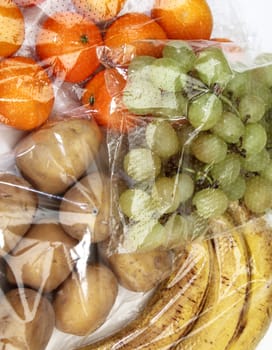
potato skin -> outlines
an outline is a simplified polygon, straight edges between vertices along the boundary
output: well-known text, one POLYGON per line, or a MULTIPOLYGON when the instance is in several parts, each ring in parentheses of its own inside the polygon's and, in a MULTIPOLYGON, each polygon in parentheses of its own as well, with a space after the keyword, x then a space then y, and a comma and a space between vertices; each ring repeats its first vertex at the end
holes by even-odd
POLYGON ((172 268, 172 257, 170 252, 165 250, 153 250, 148 252, 118 253, 114 253, 108 257, 109 264, 112 270, 115 274, 120 284, 127 289, 136 292, 146 292, 157 286, 161 282, 170 275, 172 268))
POLYGON ((38 198, 31 185, 23 178, 13 174, 7 173, 0 173, 0 213, 1 217, 0 224, 0 256, 3 256, 11 251, 21 239, 22 237, 27 231, 31 225, 36 212, 38 202, 38 198))
POLYGON ((117 296, 118 290, 118 284, 114 275, 110 269, 101 264, 87 265, 85 270, 78 274, 72 274, 61 286, 56 294, 53 304, 56 316, 56 326, 60 331, 80 336, 85 336, 90 334, 102 325, 105 321, 113 306, 117 296))
POLYGON ((70 118, 68 119, 49 122, 19 141, 15 149, 15 158, 16 164, 23 175, 37 190, 52 194, 61 194, 78 179, 83 175, 97 155, 102 139, 102 135, 98 126, 93 120, 70 118))
POLYGON ((45 292, 50 292, 56 289, 68 276, 76 263, 72 259, 70 251, 78 242, 65 233, 60 225, 56 223, 40 223, 34 224, 16 247, 10 256, 6 259, 7 265, 7 278, 10 283, 14 283, 23 284, 38 290, 45 292))
POLYGON ((48 343, 53 332, 55 321, 55 317, 53 308, 50 302, 44 297, 35 291, 27 288, 22 288, 18 289, 14 289, 10 291, 0 299, 0 332, 1 336, 0 343, 0 348, 14 349, 19 350, 44 350, 48 343))
POLYGON ((110 180, 104 175, 97 172, 93 172, 83 178, 65 193, 60 206, 59 219, 65 231, 73 237, 79 240, 83 239, 84 235, 90 235, 90 241, 93 243, 103 241, 109 237, 110 202, 110 180))

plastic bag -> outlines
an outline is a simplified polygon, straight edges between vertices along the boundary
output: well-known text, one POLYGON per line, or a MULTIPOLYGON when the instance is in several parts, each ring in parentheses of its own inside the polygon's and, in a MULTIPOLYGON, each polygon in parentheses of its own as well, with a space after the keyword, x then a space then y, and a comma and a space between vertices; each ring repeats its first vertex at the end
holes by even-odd
MULTIPOLYGON (((62 63, 55 57, 48 66, 47 58, 40 60, 52 82, 54 102, 48 122, 31 131, 12 130, 14 137, 0 153, 1 173, 0 182, 2 223, 0 240, 1 272, 0 347, 36 349, 76 349, 87 344, 86 349, 153 349, 188 348, 218 349, 239 347, 243 349, 255 348, 269 326, 271 319, 271 256, 270 195, 270 158, 268 141, 271 127, 270 57, 264 55, 256 60, 256 52, 246 47, 244 33, 240 33, 236 42, 150 40, 141 43, 160 57, 168 46, 170 59, 165 66, 160 58, 135 56, 135 46, 129 45, 112 50, 98 42, 95 47, 99 61, 94 72, 69 70, 75 55, 64 57, 62 63), (243 139, 245 127, 258 124, 252 141, 250 132, 246 143, 243 139), (178 49, 183 53, 183 60, 171 65, 172 52, 178 49), (229 118, 236 127, 229 135, 224 126, 229 118), (200 138, 211 134, 216 135, 211 144, 200 138), (216 70, 206 71, 211 59, 216 63, 216 70), (251 183, 251 190, 245 195, 244 181, 251 183), (248 99, 241 103, 240 99, 245 91, 248 99), (223 108, 226 113, 224 123, 221 116, 223 108), (65 65, 66 75, 60 67, 65 65), (180 72, 178 65, 185 64, 180 72)), ((47 17, 58 11, 73 11, 62 18, 64 22, 74 20, 75 7, 69 0, 58 3, 46 0, 23 10, 26 21, 25 43, 15 56, 39 57, 43 49, 35 47, 38 32, 47 17)), ((235 32, 235 19, 229 5, 214 4, 216 16, 224 11, 226 20, 215 27, 218 36, 227 31, 235 32)), ((148 15, 152 1, 138 4, 132 0, 126 2, 119 15, 137 10, 148 15)), ((17 97, 26 89, 23 78, 17 85, 17 97)), ((50 29, 43 34, 52 39, 50 29)))

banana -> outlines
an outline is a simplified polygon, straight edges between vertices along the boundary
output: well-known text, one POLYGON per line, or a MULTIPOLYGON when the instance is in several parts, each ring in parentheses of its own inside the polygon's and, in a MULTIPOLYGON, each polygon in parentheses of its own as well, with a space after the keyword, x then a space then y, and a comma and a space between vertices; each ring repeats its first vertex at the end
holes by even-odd
POLYGON ((197 350, 224 350, 229 343, 239 323, 247 297, 247 292, 249 280, 248 258, 245 243, 242 236, 235 228, 230 219, 226 215, 212 221, 210 224, 215 257, 213 273, 209 287, 205 304, 203 309, 190 333, 183 337, 175 349, 190 350, 196 349, 197 350))
POLYGON ((272 227, 268 225, 263 217, 257 218, 250 218, 249 212, 240 205, 233 204, 230 210, 236 222, 245 238, 250 257, 251 280, 249 287, 249 294, 248 303, 236 333, 228 346, 227 350, 254 350, 266 332, 271 322, 272 316, 272 227))
POLYGON ((202 308, 205 299, 207 287, 209 285, 210 271, 212 265, 210 249, 210 243, 203 241, 192 243, 185 253, 182 254, 178 261, 177 267, 170 277, 158 287, 139 316, 126 327, 116 334, 109 338, 82 348, 80 350, 108 350, 127 349, 135 350, 139 349, 158 350, 169 349, 176 340, 189 331, 202 308))
POLYGON ((169 279, 160 285, 137 318, 126 327, 113 336, 91 345, 81 348, 81 350, 166 350, 170 349, 183 350, 254 350, 271 323, 272 313, 272 227, 262 218, 251 217, 247 209, 237 203, 233 203, 230 207, 227 214, 210 222, 210 228, 211 238, 206 241, 195 241, 178 260, 177 267, 169 279))

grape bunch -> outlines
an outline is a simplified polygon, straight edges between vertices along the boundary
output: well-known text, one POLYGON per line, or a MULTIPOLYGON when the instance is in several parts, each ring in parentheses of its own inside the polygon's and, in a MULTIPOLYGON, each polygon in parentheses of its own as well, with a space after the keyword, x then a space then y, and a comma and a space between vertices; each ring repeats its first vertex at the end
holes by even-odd
POLYGON ((242 201, 252 213, 259 215, 264 213, 272 207, 272 163, 270 147, 272 127, 272 66, 265 65, 239 72, 232 69, 221 48, 213 44, 198 50, 185 41, 170 41, 164 46, 162 57, 136 56, 128 67, 127 83, 123 95, 123 102, 130 112, 146 118, 145 136, 140 146, 130 148, 123 159, 123 168, 127 176, 131 181, 129 187, 121 194, 119 202, 121 211, 128 220, 128 237, 130 246, 134 244, 138 247, 151 247, 160 241, 163 246, 172 247, 184 237, 184 232, 197 232, 196 227, 204 227, 207 221, 224 213, 227 209, 231 201, 242 201))

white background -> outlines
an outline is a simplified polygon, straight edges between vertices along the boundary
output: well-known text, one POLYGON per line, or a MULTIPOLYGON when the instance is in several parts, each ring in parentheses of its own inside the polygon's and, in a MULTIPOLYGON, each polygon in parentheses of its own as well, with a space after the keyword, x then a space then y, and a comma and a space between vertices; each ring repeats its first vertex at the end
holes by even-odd
POLYGON ((247 33, 247 38, 250 45, 259 49, 263 51, 272 51, 272 42, 271 38, 272 30, 271 32, 272 19, 271 15, 272 11, 272 0, 237 0, 233 1, 233 5, 242 24, 245 32, 247 33))

